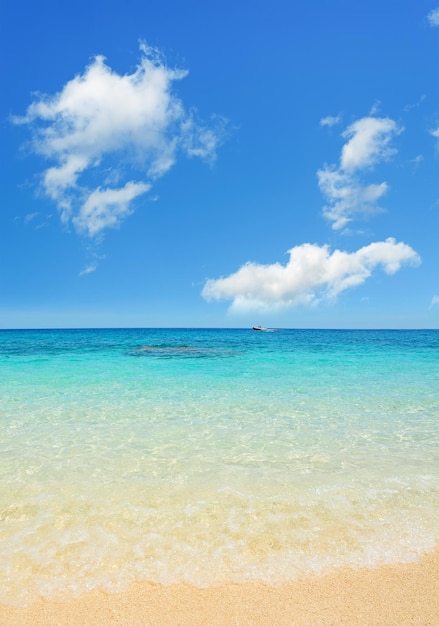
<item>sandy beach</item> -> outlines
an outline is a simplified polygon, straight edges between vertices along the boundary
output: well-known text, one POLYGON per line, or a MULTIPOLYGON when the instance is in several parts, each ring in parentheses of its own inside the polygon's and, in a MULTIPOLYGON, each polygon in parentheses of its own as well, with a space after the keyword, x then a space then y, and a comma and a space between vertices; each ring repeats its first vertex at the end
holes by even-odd
POLYGON ((426 555, 417 563, 387 566, 376 569, 343 570, 318 578, 303 580, 277 589, 255 584, 230 585, 208 589, 200 589, 184 585, 164 587, 145 583, 133 584, 126 593, 110 595, 100 592, 93 592, 66 603, 57 603, 41 601, 23 610, 0 606, 0 625, 5 626, 195 626, 336 626, 406 626, 414 624, 421 626, 439 626, 439 548, 434 553, 426 555))

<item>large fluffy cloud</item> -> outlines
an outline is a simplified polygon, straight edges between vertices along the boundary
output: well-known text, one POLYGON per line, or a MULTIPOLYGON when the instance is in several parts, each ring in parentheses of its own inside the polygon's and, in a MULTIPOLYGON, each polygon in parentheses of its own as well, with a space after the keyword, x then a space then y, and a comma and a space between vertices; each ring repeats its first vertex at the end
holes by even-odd
POLYGON ((32 148, 51 163, 42 175, 42 185, 45 193, 56 203, 64 222, 70 222, 82 233, 93 237, 109 227, 116 227, 131 211, 134 200, 149 190, 153 180, 167 172, 173 165, 179 151, 209 160, 213 160, 221 137, 221 125, 208 127, 198 122, 193 111, 186 112, 182 102, 172 90, 173 84, 187 75, 187 71, 168 68, 158 53, 142 43, 140 62, 133 73, 120 75, 107 65, 103 56, 97 56, 84 71, 65 84, 61 91, 51 96, 39 96, 28 108, 25 116, 13 120, 18 123, 31 125, 34 131, 32 148))
POLYGON ((410 246, 390 238, 385 241, 372 243, 352 253, 336 250, 331 252, 328 246, 320 246, 307 243, 293 248, 289 252, 290 259, 285 266, 279 263, 264 265, 248 262, 236 272, 226 277, 207 281, 201 293, 206 300, 232 300, 231 309, 237 311, 286 309, 300 304, 313 304, 322 300, 335 298, 342 292, 363 283, 377 267, 381 267, 387 274, 393 274, 404 264, 418 264, 420 260, 417 254, 410 246))
POLYGON ((372 169, 376 164, 391 157, 396 152, 390 145, 393 137, 401 131, 395 122, 389 118, 380 118, 369 116, 356 121, 343 132, 342 137, 346 140, 341 152, 339 165, 327 165, 317 173, 320 188, 328 203, 323 210, 324 215, 331 223, 334 230, 345 228, 355 217, 370 215, 380 210, 379 200, 386 193, 388 186, 386 182, 366 184, 360 179, 363 171, 372 169))

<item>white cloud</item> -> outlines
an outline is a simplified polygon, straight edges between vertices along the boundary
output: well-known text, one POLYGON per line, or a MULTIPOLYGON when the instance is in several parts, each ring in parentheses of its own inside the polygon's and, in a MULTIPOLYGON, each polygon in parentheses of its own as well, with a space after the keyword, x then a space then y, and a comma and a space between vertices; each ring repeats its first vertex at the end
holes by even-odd
POLYGON ((340 123, 341 119, 341 115, 337 115, 339 116, 329 116, 325 117, 320 120, 320 125, 322 126, 326 126, 331 127, 340 123))
POLYGON ((382 103, 381 102, 380 100, 376 100, 372 106, 369 113, 369 116, 377 116, 381 108, 382 103))
POLYGON ((420 154, 410 161, 415 165, 418 165, 424 161, 424 156, 421 154, 420 154))
POLYGON ((430 12, 427 17, 428 20, 430 25, 434 27, 435 26, 439 26, 439 7, 430 12))
POLYGON ((225 132, 226 120, 220 116, 213 116, 214 127, 208 127, 196 119, 195 111, 192 110, 186 120, 181 124, 182 136, 182 145, 188 156, 194 156, 202 158, 206 160, 211 161, 216 157, 216 149, 218 145, 218 136, 225 137, 225 132))
POLYGON ((439 297, 438 295, 434 295, 433 297, 429 308, 431 309, 432 308, 435 306, 439 305, 439 297))
POLYGON ((91 264, 93 265, 89 265, 85 268, 79 273, 79 276, 87 275, 92 273, 96 271, 97 267, 97 264, 91 264))
POLYGON ((353 123, 341 135, 349 140, 343 147, 340 162, 341 167, 346 171, 353 171, 370 167, 380 161, 388 158, 396 152, 395 150, 390 148, 389 144, 394 134, 401 132, 394 121, 388 118, 365 117, 353 123))
POLYGON ((323 214, 331 223, 334 230, 345 228, 352 219, 358 216, 376 214, 382 210, 376 202, 387 192, 388 187, 387 183, 363 185, 355 178, 338 169, 327 167, 318 171, 319 187, 330 203, 323 208, 323 214))
POLYGON ((418 100, 418 101, 404 106, 403 109, 404 112, 409 112, 414 109, 420 106, 426 99, 426 95, 422 94, 418 100))
POLYGON ((51 214, 46 214, 35 211, 25 214, 23 218, 24 225, 31 225, 34 230, 39 230, 47 226, 52 216, 51 214))
POLYGON ((354 217, 367 216, 381 211, 378 201, 388 191, 388 185, 385 181, 377 184, 364 184, 359 177, 364 170, 369 170, 382 161, 390 158, 395 152, 390 143, 394 135, 403 132, 391 118, 377 118, 369 116, 358 120, 352 124, 341 134, 347 140, 342 149, 339 166, 327 165, 317 172, 319 186, 328 203, 323 210, 324 216, 331 222, 334 230, 345 228, 354 217))
POLYGON ((82 206, 78 215, 72 219, 78 231, 92 237, 103 231, 104 229, 117 227, 124 218, 132 212, 130 204, 136 197, 147 192, 150 188, 150 184, 140 183, 135 183, 131 181, 126 184, 123 188, 117 189, 97 189, 92 192, 82 206))
POLYGON ((422 163, 424 160, 424 156, 421 154, 418 155, 410 161, 413 165, 413 171, 415 172, 422 163))
POLYGON ((33 212, 26 214, 24 217, 24 222, 27 224, 36 219, 40 215, 39 212, 33 212))
POLYGON ((231 310, 239 311, 284 309, 300 305, 312 305, 324 300, 336 298, 341 292, 364 283, 376 268, 381 266, 387 274, 393 274, 404 264, 419 264, 420 258, 410 246, 390 238, 385 241, 373 243, 352 253, 336 250, 331 253, 328 246, 305 244, 292 248, 289 252, 290 258, 285 266, 278 263, 263 265, 249 262, 228 277, 208 280, 203 288, 202 295, 207 300, 232 300, 231 310))
POLYGON ((208 127, 197 122, 193 112, 186 113, 182 102, 173 92, 173 84, 187 75, 188 71, 168 68, 158 53, 142 43, 140 62, 132 74, 118 74, 107 65, 103 56, 96 56, 84 71, 65 84, 61 91, 52 96, 39 96, 28 108, 25 116, 13 118, 15 123, 28 124, 34 129, 33 150, 53 163, 43 172, 42 185, 45 192, 57 205, 63 221, 74 225, 79 232, 93 237, 107 228, 118 226, 123 218, 131 212, 130 201, 149 190, 152 181, 167 172, 175 162, 179 151, 213 161, 222 136, 224 120, 208 127), (113 189, 100 190, 107 178, 108 166, 112 167, 112 179, 120 183, 113 189))

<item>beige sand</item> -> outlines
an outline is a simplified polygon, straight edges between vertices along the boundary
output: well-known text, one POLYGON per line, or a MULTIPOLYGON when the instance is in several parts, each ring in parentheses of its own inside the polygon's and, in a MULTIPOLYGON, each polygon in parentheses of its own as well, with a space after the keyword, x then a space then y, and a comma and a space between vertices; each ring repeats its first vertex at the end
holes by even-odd
POLYGON ((297 582, 277 590, 256 584, 231 585, 204 590, 182 585, 163 587, 146 583, 133 585, 128 592, 116 595, 94 592, 67 603, 40 602, 26 609, 12 609, 0 606, 0 626, 245 626, 410 626, 439 626, 439 548, 435 553, 427 555, 418 563, 384 567, 373 570, 345 570, 320 578, 297 582))

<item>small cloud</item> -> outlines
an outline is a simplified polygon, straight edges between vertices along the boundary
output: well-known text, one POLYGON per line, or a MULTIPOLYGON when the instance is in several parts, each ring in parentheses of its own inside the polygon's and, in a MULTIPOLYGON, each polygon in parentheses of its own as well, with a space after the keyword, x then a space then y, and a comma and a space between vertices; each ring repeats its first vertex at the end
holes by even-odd
POLYGON ((97 267, 98 267, 97 264, 92 264, 83 269, 79 274, 79 276, 87 275, 96 271, 97 267))
POLYGON ((430 309, 434 307, 439 305, 439 296, 437 295, 434 295, 430 304, 430 309))
POLYGON ((410 104, 406 105, 403 109, 404 112, 409 112, 413 109, 416 108, 422 104, 426 99, 426 95, 424 93, 419 99, 418 101, 412 104, 410 104))
POLYGON ((431 136, 433 136, 437 141, 436 147, 439 151, 439 127, 430 131, 431 136))
POLYGON ((331 127, 340 123, 341 121, 341 115, 337 115, 339 116, 329 116, 325 117, 320 120, 320 125, 323 126, 331 127))
POLYGON ((421 154, 420 154, 410 161, 413 165, 413 171, 416 171, 420 165, 424 160, 424 156, 421 154))
POLYGON ((227 277, 207 280, 201 295, 207 300, 232 300, 231 310, 238 312, 254 310, 274 310, 285 309, 301 305, 312 306, 322 301, 334 299, 344 291, 362 284, 370 277, 376 268, 381 267, 388 274, 394 274, 404 264, 420 264, 420 258, 414 250, 406 244, 390 238, 385 241, 375 242, 352 253, 336 250, 331 252, 328 246, 320 246, 307 243, 293 248, 289 252, 289 261, 284 265, 277 263, 266 265, 248 262, 237 271, 227 277))
POLYGON ((434 9, 427 15, 427 19, 431 27, 439 26, 439 7, 435 9, 434 9))
POLYGON ((85 267, 80 271, 79 276, 84 276, 90 274, 94 272, 98 269, 100 261, 105 260, 105 255, 98 252, 96 242, 97 241, 93 241, 93 243, 87 245, 87 255, 89 258, 89 260, 85 267))
POLYGON ((378 113, 381 107, 381 101, 377 100, 376 100, 374 104, 372 106, 369 115, 372 116, 376 116, 378 113))
POLYGON ((32 212, 24 215, 23 221, 26 226, 31 224, 34 229, 37 230, 41 229, 47 226, 48 223, 52 216, 50 213, 45 215, 38 212, 32 212))
POLYGON ((188 117, 181 125, 182 135, 182 146, 189 157, 198 157, 212 163, 216 158, 216 153, 217 149, 224 139, 226 135, 227 120, 223 117, 218 115, 211 117, 211 126, 206 126, 200 121, 196 119, 196 111, 193 109, 188 117))
POLYGON ((403 128, 398 128, 395 122, 389 118, 365 117, 351 124, 344 132, 342 136, 348 139, 347 143, 343 146, 341 158, 341 165, 344 170, 348 171, 352 171, 372 166, 379 161, 387 159, 393 155, 396 151, 389 146, 390 142, 393 136, 402 132, 403 128))
POLYGON ((388 187, 387 183, 363 185, 357 178, 342 171, 327 166, 317 172, 319 186, 322 193, 330 202, 323 209, 323 216, 332 223, 333 230, 345 229, 350 222, 356 217, 373 215, 382 212, 382 208, 378 205, 378 201, 386 194, 388 187))
POLYGON ((72 220, 78 232, 86 234, 90 237, 94 237, 107 228, 114 228, 118 227, 123 219, 133 211, 132 205, 132 201, 139 196, 145 193, 150 189, 150 185, 142 183, 135 183, 131 181, 126 184, 123 188, 117 189, 97 189, 92 192, 81 207, 78 215, 72 220))
POLYGON ((29 213, 24 216, 24 223, 27 224, 31 222, 37 218, 40 215, 39 212, 31 212, 33 213, 29 213))
POLYGON ((341 136, 347 140, 343 147, 341 152, 339 165, 326 165, 317 172, 319 186, 328 203, 323 210, 324 216, 331 222, 333 230, 339 230, 346 227, 355 217, 372 215, 382 211, 378 203, 388 190, 388 185, 385 181, 377 184, 365 184, 361 181, 360 174, 365 170, 370 170, 378 163, 391 157, 397 151, 390 146, 392 138, 404 130, 389 118, 364 117, 349 125, 341 136))

